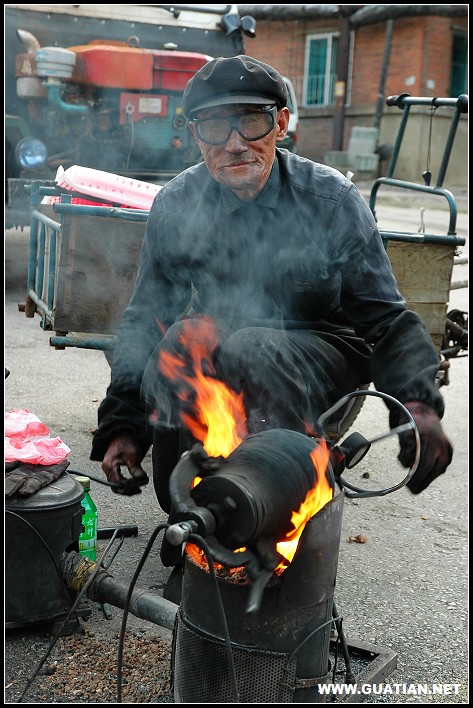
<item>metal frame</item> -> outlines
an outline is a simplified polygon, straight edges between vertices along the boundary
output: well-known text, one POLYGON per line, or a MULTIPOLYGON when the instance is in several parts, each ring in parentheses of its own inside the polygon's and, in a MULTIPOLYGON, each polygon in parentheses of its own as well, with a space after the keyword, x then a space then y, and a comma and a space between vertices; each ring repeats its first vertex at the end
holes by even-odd
MULTIPOLYGON (((367 661, 366 667, 355 677, 357 684, 372 684, 378 682, 383 682, 397 667, 397 663, 398 655, 392 650, 368 643, 351 641, 347 643, 349 655, 352 660, 356 658, 367 661)), ((326 702, 345 703, 360 703, 364 701, 364 694, 348 694, 344 696, 340 695, 336 700, 332 695, 332 701, 326 702)), ((330 645, 332 653, 335 648, 336 640, 331 640, 330 645)))
POLYGON ((442 187, 447 169, 461 113, 468 113, 468 97, 464 93, 457 98, 438 98, 412 97, 406 93, 395 96, 391 96, 386 99, 387 106, 398 106, 403 112, 393 151, 387 172, 387 176, 378 178, 374 183, 371 190, 369 204, 371 210, 376 220, 375 202, 378 190, 383 185, 445 197, 448 203, 450 214, 449 225, 447 235, 443 236, 428 234, 413 234, 391 231, 382 231, 381 235, 385 243, 389 239, 412 242, 464 245, 465 239, 456 237, 457 206, 453 194, 442 187), (439 170, 435 187, 425 184, 420 184, 394 178, 394 172, 402 143, 411 107, 415 105, 436 108, 440 106, 454 108, 452 119, 439 170))
MULTIPOLYGON (((446 245, 454 247, 465 245, 466 239, 456 235, 457 208, 453 194, 442 187, 461 113, 468 113, 468 96, 463 94, 457 98, 437 98, 411 97, 406 93, 386 98, 387 106, 398 106, 403 113, 386 177, 379 178, 373 183, 368 204, 376 220, 376 196, 382 185, 444 197, 448 203, 450 215, 447 235, 443 235, 385 230, 379 230, 386 249, 390 240, 411 243, 446 245), (393 176, 412 105, 429 106, 434 109, 440 106, 454 108, 453 115, 435 187, 397 179, 393 176)), ((75 193, 65 194, 60 192, 53 182, 34 181, 30 187, 31 214, 27 296, 24 310, 27 317, 34 317, 35 311, 42 316, 41 326, 45 330, 55 330, 55 302, 58 284, 57 268, 60 254, 63 220, 67 215, 80 216, 97 216, 144 221, 148 219, 149 211, 123 208, 116 206, 81 206, 70 203, 75 193), (46 195, 60 196, 60 203, 53 204, 52 213, 59 215, 59 221, 55 220, 41 210, 41 198, 46 195)), ((84 333, 74 334, 57 330, 55 336, 50 337, 50 345, 58 349, 74 347, 112 351, 116 337, 114 334, 102 335, 84 333)))

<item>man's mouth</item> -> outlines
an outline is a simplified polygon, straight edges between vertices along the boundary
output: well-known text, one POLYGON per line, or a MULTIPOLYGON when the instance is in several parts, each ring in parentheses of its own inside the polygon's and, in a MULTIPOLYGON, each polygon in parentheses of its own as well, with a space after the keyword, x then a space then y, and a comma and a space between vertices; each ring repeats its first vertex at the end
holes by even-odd
POLYGON ((227 168, 243 167, 251 165, 255 164, 254 163, 254 161, 240 161, 232 163, 228 163, 223 166, 224 169, 227 168))

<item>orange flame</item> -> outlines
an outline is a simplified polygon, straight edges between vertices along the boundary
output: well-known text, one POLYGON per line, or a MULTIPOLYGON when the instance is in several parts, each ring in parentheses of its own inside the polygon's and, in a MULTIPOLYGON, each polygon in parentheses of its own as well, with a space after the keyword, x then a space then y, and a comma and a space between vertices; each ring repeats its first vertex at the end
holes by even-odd
POLYGON ((218 332, 212 321, 205 317, 193 321, 192 327, 183 322, 183 330, 181 340, 192 365, 192 374, 188 373, 189 363, 184 357, 164 351, 160 355, 159 366, 162 372, 171 380, 185 382, 189 387, 181 391, 180 396, 184 403, 191 403, 192 412, 181 411, 181 418, 186 427, 197 440, 201 441, 207 454, 213 457, 227 457, 242 441, 247 434, 246 417, 243 401, 243 393, 237 394, 215 377, 215 369, 211 360, 211 355, 219 341, 218 332), (204 376, 204 370, 210 374, 204 376))
POLYGON ((324 506, 333 498, 333 490, 329 482, 326 474, 329 458, 329 451, 325 439, 322 438, 311 453, 311 458, 317 473, 316 482, 314 486, 308 493, 304 501, 297 512, 292 512, 291 522, 294 526, 294 530, 287 533, 287 540, 277 543, 276 547, 278 552, 285 558, 287 562, 283 561, 279 564, 275 572, 278 573, 282 572, 292 560, 296 552, 300 538, 307 522, 324 506))
POLYGON ((238 395, 219 380, 204 376, 200 373, 196 372, 195 386, 197 395, 195 403, 195 411, 191 414, 182 413, 182 420, 195 438, 202 441, 207 454, 213 457, 221 456, 226 457, 241 443, 246 434, 246 418, 243 403, 243 394, 238 395))
MULTIPOLYGON (((180 398, 192 412, 181 411, 182 422, 196 439, 201 441, 208 455, 215 457, 228 457, 247 435, 246 414, 243 402, 243 394, 238 394, 216 378, 211 356, 219 341, 218 330, 209 318, 202 317, 198 320, 192 320, 192 326, 187 326, 184 319, 181 341, 188 357, 163 351, 159 360, 159 368, 170 380, 187 384, 181 388, 180 398)), ((294 530, 286 533, 286 539, 276 544, 277 551, 285 558, 274 571, 279 575, 289 564, 295 555, 300 538, 307 522, 333 498, 333 491, 326 474, 329 458, 329 452, 325 439, 320 439, 310 455, 317 473, 314 486, 308 493, 298 511, 293 511, 291 520, 294 530)), ((193 550, 193 559, 203 561, 201 552, 191 544, 186 544, 186 552, 193 550)), ((201 479, 196 477, 193 486, 201 479)))

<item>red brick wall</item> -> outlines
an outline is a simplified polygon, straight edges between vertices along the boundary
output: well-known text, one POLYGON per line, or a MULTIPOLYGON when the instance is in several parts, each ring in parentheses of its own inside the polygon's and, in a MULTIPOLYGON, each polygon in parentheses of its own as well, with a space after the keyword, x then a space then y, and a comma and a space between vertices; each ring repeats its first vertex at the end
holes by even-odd
MULTIPOLYGON (((452 45, 452 25, 468 29, 467 18, 453 18, 429 16, 399 19, 394 21, 388 70, 386 75, 385 96, 406 92, 414 96, 448 96, 450 77, 452 45), (431 89, 427 87, 427 80, 435 81, 435 87, 431 89), (409 77, 414 77, 414 84, 409 82, 409 77)), ((306 37, 310 34, 341 31, 341 21, 334 19, 280 21, 258 20, 256 38, 246 40, 247 53, 274 66, 277 70, 291 78, 297 90, 304 74, 306 37)), ((355 33, 352 78, 351 106, 376 106, 386 39, 386 26, 384 22, 357 28, 355 33)))
MULTIPOLYGON (((328 18, 312 20, 258 20, 255 39, 246 39, 246 53, 270 64, 293 81, 299 103, 300 120, 298 140, 299 154, 323 162, 325 153, 334 148, 334 107, 304 108, 301 104, 302 94, 301 90, 305 66, 306 39, 308 35, 326 32, 341 32, 343 20, 328 18)), ((452 47, 452 27, 468 29, 468 19, 428 16, 398 19, 394 20, 388 69, 385 78, 384 98, 406 92, 413 96, 432 96, 447 97, 449 93, 452 47), (435 82, 433 88, 427 88, 427 81, 435 82)), ((355 29, 350 101, 345 111, 343 127, 343 148, 347 147, 352 126, 372 126, 377 106, 386 37, 386 23, 382 22, 355 29)), ((393 134, 381 140, 390 143, 394 142, 395 128, 393 134)), ((386 160, 383 166, 383 174, 387 166, 386 160)))
MULTIPOLYGON (((402 18, 394 22, 388 70, 386 75, 385 96, 407 92, 414 96, 448 96, 450 79, 452 44, 451 19, 442 17, 402 18), (427 82, 434 82, 435 86, 431 87, 427 82)), ((385 24, 378 24, 359 28, 356 33, 353 70, 353 84, 351 105, 370 105, 376 102, 384 51, 385 35, 385 24)))
POLYGON ((279 72, 288 77, 293 81, 299 101, 301 99, 298 90, 304 75, 305 61, 306 37, 311 34, 327 32, 340 32, 342 23, 338 20, 319 19, 321 20, 303 20, 281 21, 257 20, 256 39, 246 39, 246 50, 248 54, 275 67, 279 72))

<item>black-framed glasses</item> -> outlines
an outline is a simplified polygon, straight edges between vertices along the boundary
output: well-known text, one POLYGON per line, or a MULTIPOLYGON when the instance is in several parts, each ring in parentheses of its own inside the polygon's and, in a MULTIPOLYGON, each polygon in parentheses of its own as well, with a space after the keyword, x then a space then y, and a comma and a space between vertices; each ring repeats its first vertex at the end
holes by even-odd
POLYGON ((198 138, 203 142, 212 145, 224 145, 228 140, 233 130, 236 129, 240 136, 247 141, 255 141, 261 139, 270 133, 273 129, 276 121, 277 107, 253 112, 242 113, 232 116, 193 120, 198 138))

